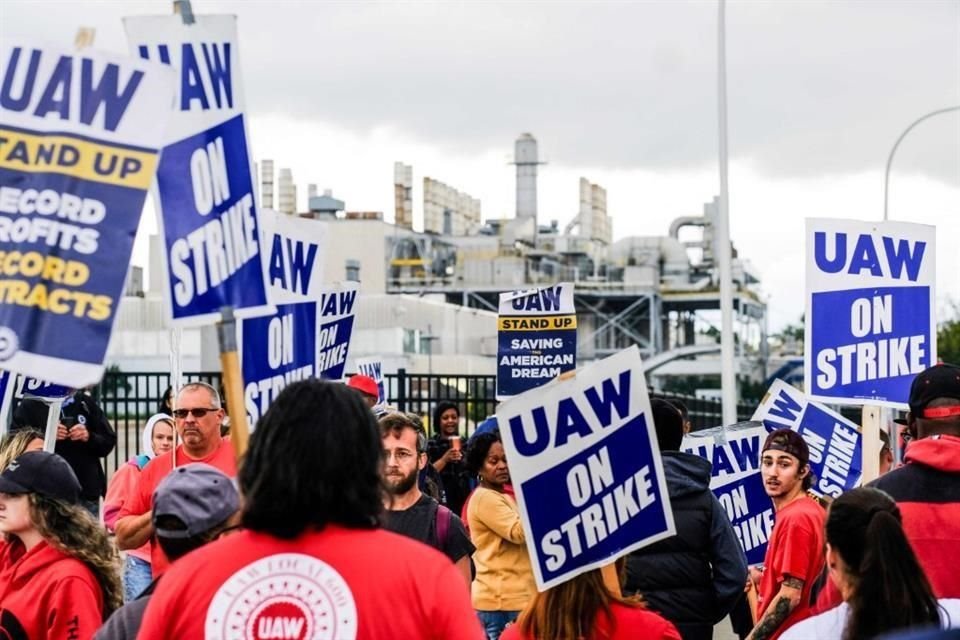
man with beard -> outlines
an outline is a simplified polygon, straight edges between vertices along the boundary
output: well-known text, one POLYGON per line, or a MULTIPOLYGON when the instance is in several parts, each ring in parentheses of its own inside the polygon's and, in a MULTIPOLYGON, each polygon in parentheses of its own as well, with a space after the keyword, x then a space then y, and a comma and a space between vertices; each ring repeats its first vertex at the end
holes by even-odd
POLYGON ((411 420, 402 414, 390 413, 379 419, 385 456, 383 471, 387 492, 384 497, 385 515, 383 528, 420 541, 441 551, 455 563, 469 586, 471 580, 470 557, 475 548, 467 535, 461 520, 448 509, 429 496, 423 494, 418 487, 418 475, 427 463, 425 433, 411 420))
MULTIPOLYGON (((748 640, 772 640, 792 625, 806 616, 810 607, 810 592, 824 565, 824 529, 825 513, 818 503, 806 494, 813 481, 809 464, 809 449, 802 436, 790 429, 778 429, 768 435, 761 454, 761 475, 766 493, 772 500, 775 513, 775 521, 765 557, 763 573, 759 578, 757 617, 758 621, 748 640)), ((756 582, 757 575, 750 578, 756 582)))

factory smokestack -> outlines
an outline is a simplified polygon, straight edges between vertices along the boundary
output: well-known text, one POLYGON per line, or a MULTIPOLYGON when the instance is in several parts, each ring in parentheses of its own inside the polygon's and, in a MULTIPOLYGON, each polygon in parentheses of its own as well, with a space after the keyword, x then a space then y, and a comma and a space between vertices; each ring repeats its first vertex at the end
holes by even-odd
POLYGON ((536 234, 537 214, 537 165, 542 164, 538 158, 538 145, 536 140, 530 133, 524 133, 515 141, 515 152, 514 163, 516 167, 516 218, 532 220, 534 230, 536 234))

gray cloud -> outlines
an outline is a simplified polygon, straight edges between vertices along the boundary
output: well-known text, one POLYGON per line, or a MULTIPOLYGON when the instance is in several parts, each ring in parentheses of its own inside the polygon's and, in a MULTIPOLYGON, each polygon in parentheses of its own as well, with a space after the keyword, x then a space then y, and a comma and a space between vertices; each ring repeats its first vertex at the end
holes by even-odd
MULTIPOLYGON (((552 162, 566 165, 664 170, 709 166, 716 162, 716 6, 715 2, 559 3, 444 3, 195 2, 195 11, 238 13, 246 92, 251 111, 320 120, 360 132, 388 125, 428 143, 465 153, 504 148, 520 131, 534 131, 552 162)), ((757 172, 778 177, 852 173, 882 168, 894 139, 911 120, 930 110, 960 102, 960 1, 868 2, 731 2, 728 8, 728 70, 731 155, 748 160, 757 172)), ((101 39, 123 48, 119 14, 169 11, 169 3, 6 3, 0 11, 5 35, 14 23, 23 34, 71 33, 78 23, 97 24, 101 39)), ((923 174, 960 187, 960 115, 925 122, 903 145, 895 170, 923 174)))

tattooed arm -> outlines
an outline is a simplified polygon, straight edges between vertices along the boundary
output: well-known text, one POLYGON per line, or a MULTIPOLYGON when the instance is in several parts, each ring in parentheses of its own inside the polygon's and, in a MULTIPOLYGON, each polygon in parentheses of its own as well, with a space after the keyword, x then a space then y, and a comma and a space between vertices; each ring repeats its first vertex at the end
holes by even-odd
POLYGON ((784 580, 779 591, 773 598, 772 602, 767 608, 763 616, 757 623, 747 640, 767 640, 775 633, 790 614, 801 602, 804 580, 787 575, 784 580))

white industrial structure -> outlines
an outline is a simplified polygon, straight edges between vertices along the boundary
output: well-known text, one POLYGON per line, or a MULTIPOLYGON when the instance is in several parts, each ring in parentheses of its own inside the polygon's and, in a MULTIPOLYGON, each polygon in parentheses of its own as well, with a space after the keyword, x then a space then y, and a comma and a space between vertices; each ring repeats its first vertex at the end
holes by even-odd
POLYGON ((394 222, 399 228, 413 229, 413 201, 412 197, 413 177, 413 169, 411 165, 407 165, 401 162, 396 162, 394 166, 395 218, 394 222))
POLYGON ((297 189, 293 179, 291 169, 282 167, 279 171, 277 186, 277 211, 285 214, 292 215, 296 214, 297 202, 297 189))
MULTIPOLYGON (((706 203, 702 214, 677 218, 665 235, 650 234, 613 240, 605 188, 581 177, 578 202, 569 203, 573 219, 564 229, 555 222, 539 225, 537 206, 537 141, 528 133, 516 140, 517 210, 514 218, 480 220, 480 202, 436 180, 424 179, 424 231, 413 231, 413 168, 400 162, 394 166, 395 224, 384 222, 379 212, 350 212, 328 191, 308 198, 309 216, 326 226, 329 247, 324 257, 329 281, 355 279, 361 282, 356 334, 350 350, 351 358, 374 354, 383 357, 389 371, 402 365, 412 372, 487 373, 495 372, 497 298, 502 291, 566 281, 575 283, 578 324, 578 358, 583 363, 635 344, 656 367, 649 374, 653 384, 673 375, 718 375, 721 369, 714 327, 720 305, 716 234, 717 200, 706 203)), ((109 358, 126 369, 165 370, 170 339, 161 321, 159 243, 151 254, 148 290, 143 298, 125 298, 109 358)), ((766 307, 757 290, 758 279, 750 265, 733 252, 732 270, 738 374, 761 379, 767 366, 766 307)), ((200 364, 216 365, 216 339, 184 333, 185 370, 198 370, 200 364)), ((284 205, 293 185, 289 170, 280 170, 278 207, 294 214, 294 204, 284 205)), ((261 198, 272 192, 272 161, 263 161, 261 198)))
POLYGON ((274 161, 270 159, 261 160, 260 167, 261 178, 260 199, 260 207, 266 209, 274 209, 274 161))

